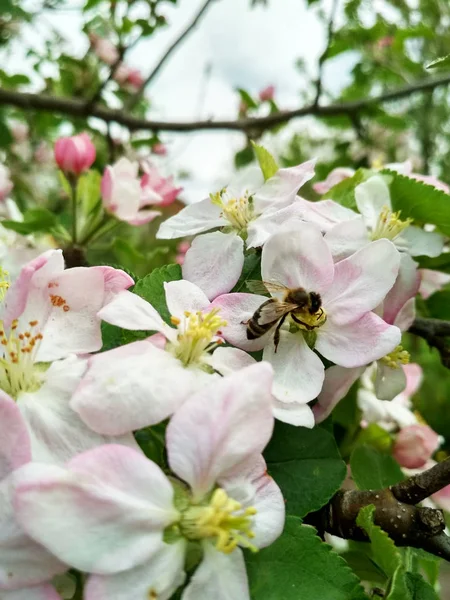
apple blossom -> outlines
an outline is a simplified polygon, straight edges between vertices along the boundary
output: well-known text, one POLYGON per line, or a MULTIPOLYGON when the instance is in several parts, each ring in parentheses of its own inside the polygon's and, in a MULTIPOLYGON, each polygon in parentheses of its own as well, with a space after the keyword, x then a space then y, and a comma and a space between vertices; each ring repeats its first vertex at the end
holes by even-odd
POLYGON ((98 58, 106 64, 111 66, 119 60, 119 53, 115 45, 109 40, 101 37, 94 33, 90 33, 89 38, 93 49, 98 58))
POLYGON ((143 197, 148 199, 148 201, 160 207, 168 206, 174 202, 182 190, 182 187, 175 187, 173 183, 173 177, 163 177, 155 166, 148 161, 142 161, 142 168, 144 172, 141 182, 143 197))
POLYGON ((186 255, 183 267, 183 277, 201 287, 209 299, 232 289, 240 277, 244 261, 244 245, 248 248, 262 246, 272 233, 289 220, 299 218, 301 205, 295 200, 298 189, 314 175, 314 161, 309 161, 295 167, 278 170, 276 174, 264 183, 261 170, 256 167, 246 171, 238 177, 226 188, 197 203, 187 206, 181 211, 161 224, 157 236, 161 239, 171 239, 193 235, 220 228, 220 230, 197 237, 186 255), (220 270, 221 276, 216 276, 220 270))
POLYGON ((142 298, 129 292, 120 293, 98 314, 102 319, 125 329, 155 331, 160 333, 145 340, 134 342, 94 356, 89 359, 87 372, 73 396, 71 406, 91 429, 103 434, 116 435, 129 432, 161 421, 175 412, 192 393, 210 382, 212 378, 220 380, 218 373, 228 372, 232 363, 236 369, 246 366, 254 360, 244 352, 236 348, 216 348, 223 342, 222 330, 226 323, 220 314, 220 309, 210 302, 202 291, 193 284, 184 280, 165 283, 166 302, 171 315, 172 326, 167 325, 153 307, 142 298))
POLYGON ((270 365, 259 363, 215 382, 193 395, 171 419, 166 434, 169 465, 176 478, 168 478, 157 465, 146 459, 142 453, 114 445, 107 445, 79 455, 64 468, 33 464, 21 470, 16 496, 16 507, 19 520, 29 534, 61 559, 78 569, 92 573, 85 589, 85 600, 128 600, 131 586, 136 597, 168 599, 185 578, 184 565, 186 556, 201 562, 181 596, 183 600, 209 600, 214 597, 249 599, 249 594, 242 547, 255 551, 272 543, 281 533, 284 521, 284 502, 279 489, 267 472, 261 453, 270 438, 273 426, 270 391, 272 375, 270 365))
POLYGON ((312 186, 315 192, 321 195, 325 194, 333 187, 342 181, 348 178, 353 176, 355 172, 353 169, 345 167, 337 167, 330 172, 324 181, 317 182, 312 186))
POLYGON ((259 98, 262 102, 265 101, 272 101, 274 98, 275 90, 275 86, 271 85, 269 85, 263 89, 260 90, 259 94, 259 98))
POLYGON ((60 169, 66 173, 78 175, 89 169, 95 160, 96 156, 96 149, 87 133, 82 133, 77 135, 69 137, 64 137, 60 138, 56 141, 54 149, 55 159, 60 169))
POLYGON ((393 456, 401 466, 412 469, 423 467, 438 448, 440 444, 438 434, 432 430, 429 426, 421 424, 413 424, 401 429, 397 435, 393 449, 393 456))
POLYGON ((421 278, 420 283, 419 294, 425 299, 429 298, 432 294, 442 289, 446 285, 450 282, 450 276, 449 274, 433 270, 425 269, 420 269, 419 271, 421 278))
MULTIPOLYGON (((83 450, 103 443, 105 439, 87 428, 69 406, 69 401, 86 368, 87 358, 75 357, 74 353, 84 353, 101 349, 100 321, 96 315, 116 294, 133 283, 132 279, 122 271, 107 267, 76 268, 65 270, 61 250, 50 250, 27 264, 9 290, 7 281, 3 279, 0 286, 1 301, 0 306, 0 388, 15 400, 28 428, 33 458, 53 462, 62 462, 83 450)), ((132 438, 123 441, 134 445, 132 438)))
POLYGON ((0 598, 7 600, 55 600, 59 598, 48 584, 48 580, 56 574, 65 572, 67 567, 28 536, 23 530, 15 518, 12 500, 15 478, 19 468, 31 460, 31 446, 26 425, 17 406, 9 396, 0 390, 0 501, 1 506, 0 517, 0 598))
POLYGON ((314 423, 313 415, 306 403, 317 397, 321 390, 324 379, 324 366, 315 349, 324 357, 340 366, 350 368, 362 366, 391 352, 399 343, 401 334, 398 328, 385 322, 372 311, 384 298, 394 283, 399 269, 400 257, 392 243, 386 240, 379 240, 368 245, 347 259, 335 264, 330 251, 319 229, 311 223, 298 222, 273 235, 263 247, 261 267, 262 281, 279 283, 290 288, 302 288, 321 295, 322 307, 312 315, 307 310, 295 312, 295 318, 289 317, 281 328, 279 345, 276 349, 271 338, 274 328, 267 334, 256 340, 247 339, 247 322, 267 297, 242 293, 221 295, 212 304, 222 308, 221 314, 228 323, 223 329, 223 336, 229 342, 245 350, 256 350, 264 348, 263 359, 269 361, 275 369, 274 394, 291 414, 279 418, 288 422, 312 427, 314 423), (297 422, 292 420, 298 411, 297 422))
POLYGON ((9 195, 13 188, 13 184, 10 178, 10 172, 8 168, 0 163, 0 202, 4 201, 9 195))
POLYGON ((160 199, 159 194, 144 194, 141 188, 141 182, 138 176, 138 170, 139 166, 137 162, 132 162, 123 156, 112 166, 107 166, 104 173, 101 184, 101 190, 103 203, 106 210, 114 215, 120 220, 125 221, 133 225, 139 225, 147 223, 151 221, 156 217, 160 215, 159 211, 151 210, 146 207, 150 204, 158 203, 160 199))

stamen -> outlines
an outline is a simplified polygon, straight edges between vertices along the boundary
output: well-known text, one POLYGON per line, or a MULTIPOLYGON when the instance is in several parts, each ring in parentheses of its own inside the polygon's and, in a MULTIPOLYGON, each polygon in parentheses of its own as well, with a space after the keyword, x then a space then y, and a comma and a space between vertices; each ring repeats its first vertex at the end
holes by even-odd
POLYGON ((386 206, 384 206, 378 218, 377 224, 372 232, 371 237, 372 240, 376 240, 384 238, 392 240, 399 236, 402 231, 410 225, 413 221, 409 218, 403 221, 400 218, 401 211, 393 212, 386 206))
POLYGON ((410 363, 410 355, 408 351, 404 350, 402 346, 398 345, 393 351, 380 360, 389 367, 393 369, 399 369, 403 363, 403 365, 410 363))
POLYGON ((227 194, 226 187, 219 192, 210 195, 211 202, 222 209, 222 215, 237 232, 241 233, 245 231, 248 225, 255 217, 252 197, 246 192, 243 197, 238 198, 228 197, 227 194))

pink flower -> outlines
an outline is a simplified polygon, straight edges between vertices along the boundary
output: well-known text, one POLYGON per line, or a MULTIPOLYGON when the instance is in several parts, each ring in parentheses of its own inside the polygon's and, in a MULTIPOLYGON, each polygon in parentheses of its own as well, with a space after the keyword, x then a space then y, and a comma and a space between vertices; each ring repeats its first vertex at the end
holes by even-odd
POLYGON ((413 469, 422 467, 428 461, 439 446, 439 435, 426 425, 416 424, 401 429, 397 436, 393 449, 393 456, 402 467, 413 469))
POLYGON ((349 168, 345 167, 337 167, 330 172, 327 177, 324 181, 316 182, 312 187, 316 193, 322 195, 326 193, 333 187, 345 179, 352 177, 355 173, 354 169, 349 168))
POLYGON ((148 198, 148 202, 161 207, 169 205, 174 202, 182 190, 182 187, 175 187, 173 183, 173 177, 164 178, 159 172, 157 168, 148 162, 144 162, 142 166, 145 172, 141 181, 141 186, 144 198, 148 198))
POLYGON ((170 421, 166 434, 169 465, 175 477, 169 479, 160 468, 139 452, 112 444, 79 455, 63 469, 33 463, 22 471, 15 498, 18 517, 25 530, 62 560, 80 570, 92 573, 85 589, 85 600, 128 600, 131 585, 136 597, 153 596, 167 600, 185 580, 184 565, 188 543, 200 553, 201 561, 183 594, 184 599, 224 597, 249 600, 249 594, 242 547, 254 550, 270 545, 281 533, 285 515, 284 502, 279 488, 268 474, 261 453, 271 437, 273 425, 270 390, 272 374, 268 364, 260 363, 216 382, 192 396, 170 421), (170 545, 163 540, 166 531, 173 533, 170 545))
POLYGON ((114 165, 110 165, 106 167, 101 184, 101 190, 104 207, 109 212, 113 214, 120 220, 125 221, 133 225, 141 225, 149 222, 161 214, 159 211, 151 210, 145 208, 150 204, 158 203, 161 199, 160 195, 155 194, 151 198, 149 194, 144 194, 142 188, 142 184, 138 176, 138 163, 129 161, 126 157, 121 157, 114 165))
POLYGON ((177 254, 175 260, 178 264, 183 265, 185 258, 186 253, 189 249, 191 245, 191 243, 187 241, 181 241, 177 246, 177 254))
POLYGON ((223 336, 230 343, 249 352, 264 348, 263 358, 272 364, 275 371, 274 394, 285 413, 276 416, 288 422, 312 427, 314 423, 313 415, 306 403, 317 397, 324 383, 324 365, 312 346, 323 356, 337 365, 350 368, 363 366, 388 354, 399 344, 401 334, 398 328, 388 324, 371 311, 379 305, 395 282, 399 270, 400 256, 390 241, 382 240, 370 244, 347 259, 335 264, 330 251, 319 229, 313 224, 298 222, 273 235, 263 247, 261 269, 263 281, 273 282, 292 288, 300 287, 320 295, 321 307, 312 315, 306 310, 296 315, 297 322, 289 317, 280 332, 280 341, 277 350, 272 339, 274 327, 259 339, 251 340, 247 338, 247 323, 257 309, 267 301, 267 297, 242 293, 225 294, 215 299, 213 304, 221 308, 221 314, 228 324, 223 329, 223 336))
POLYGON ((56 141, 54 150, 56 162, 63 172, 79 175, 84 171, 90 168, 96 157, 96 150, 87 133, 82 133, 74 136, 60 138, 56 141))
POLYGON ((138 91, 143 85, 145 80, 142 74, 139 69, 135 68, 130 68, 125 82, 138 91))
POLYGON ((275 91, 275 87, 272 85, 270 85, 265 88, 259 91, 259 98, 262 102, 267 101, 269 101, 273 100, 275 91))
POLYGON ((9 169, 0 163, 0 202, 4 201, 9 195, 13 188, 13 184, 10 178, 10 173, 9 169))
POLYGON ((12 496, 15 482, 21 467, 31 461, 31 442, 26 425, 16 404, 6 393, 0 390, 0 492, 1 498, 0 523, 0 596, 6 600, 26 599, 33 600, 59 600, 57 593, 47 582, 55 575, 67 571, 67 566, 49 553, 26 534, 15 518, 12 496))
POLYGON ((95 34, 91 33, 89 36, 91 43, 93 49, 98 58, 107 64, 111 66, 116 63, 119 57, 119 53, 115 45, 110 41, 108 39, 102 38, 95 34))
POLYGON ((431 496, 432 500, 441 508, 447 512, 450 512, 450 485, 448 485, 431 496))
POLYGON ((157 143, 152 146, 152 152, 157 155, 164 156, 168 155, 167 154, 167 147, 162 143, 157 143))
POLYGON ((86 374, 72 397, 71 406, 88 426, 99 433, 110 435, 117 435, 130 432, 159 422, 176 412, 191 394, 204 387, 213 379, 220 380, 218 373, 225 374, 241 369, 253 363, 254 359, 240 349, 219 347, 223 341, 221 332, 225 322, 221 317, 219 308, 210 302, 203 292, 192 283, 183 280, 165 283, 165 299, 171 315, 172 326, 167 325, 153 307, 142 298, 129 292, 120 294, 98 314, 103 320, 126 329, 158 332, 157 335, 90 357, 86 374))
POLYGON ((446 285, 450 282, 450 276, 449 274, 433 270, 425 269, 420 269, 419 272, 421 276, 421 279, 419 291, 420 295, 425 299, 429 298, 432 294, 442 289, 446 285))

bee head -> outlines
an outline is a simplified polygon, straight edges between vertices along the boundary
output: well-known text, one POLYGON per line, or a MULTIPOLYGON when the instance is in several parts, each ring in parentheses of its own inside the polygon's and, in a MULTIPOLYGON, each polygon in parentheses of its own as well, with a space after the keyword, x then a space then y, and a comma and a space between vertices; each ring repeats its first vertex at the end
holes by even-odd
POLYGON ((322 304, 321 295, 315 292, 310 292, 309 297, 310 305, 309 312, 312 314, 316 313, 321 307, 322 304))

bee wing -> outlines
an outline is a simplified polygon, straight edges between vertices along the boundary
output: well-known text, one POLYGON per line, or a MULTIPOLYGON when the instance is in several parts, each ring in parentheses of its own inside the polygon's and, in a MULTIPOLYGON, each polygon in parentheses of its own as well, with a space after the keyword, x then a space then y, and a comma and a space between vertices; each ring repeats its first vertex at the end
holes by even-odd
POLYGON ((271 282, 255 280, 246 280, 246 285, 249 290, 254 293, 261 294, 266 294, 272 292, 285 292, 288 288, 281 284, 275 282, 271 282))
POLYGON ((287 303, 283 302, 273 299, 273 301, 269 301, 265 303, 260 307, 257 322, 259 325, 263 325, 271 323, 274 323, 293 310, 298 306, 295 304, 287 303))

